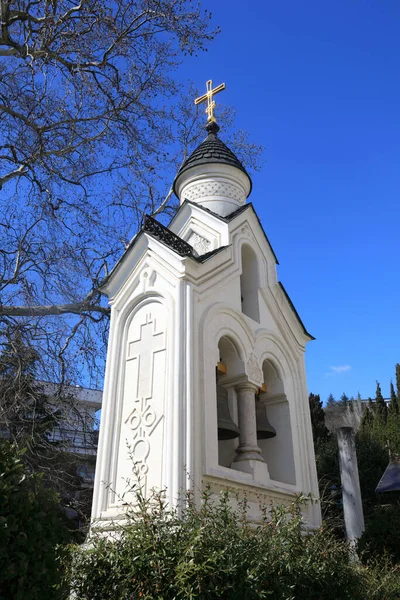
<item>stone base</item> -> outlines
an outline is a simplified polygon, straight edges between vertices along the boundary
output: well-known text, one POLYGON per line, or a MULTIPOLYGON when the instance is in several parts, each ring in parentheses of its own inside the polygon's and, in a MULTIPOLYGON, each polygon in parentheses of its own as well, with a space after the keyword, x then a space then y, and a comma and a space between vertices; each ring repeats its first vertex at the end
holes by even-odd
POLYGON ((268 484, 270 482, 270 478, 268 468, 266 463, 259 460, 240 460, 232 463, 231 468, 252 475, 253 479, 260 482, 264 484, 268 484))

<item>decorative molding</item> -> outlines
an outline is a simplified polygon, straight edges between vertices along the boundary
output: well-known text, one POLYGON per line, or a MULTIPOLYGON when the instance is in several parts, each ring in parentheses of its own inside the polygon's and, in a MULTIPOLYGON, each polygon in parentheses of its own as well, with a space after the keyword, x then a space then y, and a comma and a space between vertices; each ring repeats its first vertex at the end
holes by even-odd
POLYGON ((256 356, 252 353, 247 363, 246 368, 246 373, 250 381, 256 385, 261 386, 263 382, 263 374, 262 370, 259 366, 258 361, 256 356))
POLYGON ((133 463, 138 471, 137 475, 139 478, 147 474, 148 470, 147 459, 150 452, 150 444, 149 439, 152 434, 163 417, 154 406, 151 402, 149 398, 135 398, 136 405, 124 422, 133 431, 133 441, 130 445, 130 451, 133 463))
MULTIPOLYGON (((202 480, 210 486, 211 493, 221 493, 221 491, 225 491, 234 495, 239 499, 245 499, 250 503, 255 503, 258 507, 283 505, 288 506, 294 501, 298 490, 293 486, 287 486, 287 489, 271 486, 258 485, 254 481, 246 483, 237 481, 235 471, 229 474, 230 478, 226 476, 205 475, 202 480)), ((257 511, 261 518, 261 512, 257 511)), ((239 477, 244 474, 240 473, 239 477)))
POLYGON ((155 238, 164 243, 176 252, 181 256, 192 256, 193 250, 191 245, 167 228, 148 215, 146 215, 143 230, 155 236, 155 238))
MULTIPOLYGON (((149 470, 148 459, 154 466, 154 459, 149 456, 160 448, 160 439, 152 443, 150 438, 164 417, 162 412, 164 390, 163 385, 155 384, 155 378, 164 377, 164 373, 155 373, 155 355, 166 351, 166 336, 165 327, 159 319, 160 315, 156 313, 149 307, 148 311, 145 306, 145 313, 133 320, 130 327, 135 326, 135 337, 127 340, 126 369, 130 363, 130 376, 125 378, 123 397, 123 433, 121 437, 119 452, 119 464, 125 475, 119 474, 119 479, 130 482, 129 470, 133 476, 146 486, 149 470), (129 466, 127 461, 132 462, 133 468, 129 466), (159 393, 154 394, 157 388, 159 393)), ((145 278, 147 280, 152 276, 153 272, 149 269, 145 278)), ((123 495, 124 491, 119 489, 119 496, 123 495)), ((145 270, 142 275, 146 274, 145 270)))
POLYGON ((143 294, 147 289, 149 287, 153 287, 157 277, 157 274, 155 270, 151 268, 150 269, 148 265, 144 265, 146 266, 140 274, 139 278, 141 282, 143 289, 143 294))
POLYGON ((187 241, 194 249, 199 255, 203 255, 211 250, 211 242, 197 233, 193 231, 192 233, 187 241))
POLYGON ((201 183, 197 183, 197 182, 190 184, 182 190, 182 196, 183 194, 188 201, 195 201, 205 197, 220 197, 232 199, 242 204, 244 204, 246 200, 246 195, 244 191, 240 186, 225 182, 217 181, 208 181, 201 183))

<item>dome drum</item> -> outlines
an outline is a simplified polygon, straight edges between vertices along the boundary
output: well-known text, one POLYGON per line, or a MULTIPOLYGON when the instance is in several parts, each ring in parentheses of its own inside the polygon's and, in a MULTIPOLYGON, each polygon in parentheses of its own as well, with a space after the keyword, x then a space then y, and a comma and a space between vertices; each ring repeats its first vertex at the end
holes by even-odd
POLYGON ((175 179, 173 188, 181 203, 187 200, 194 202, 222 216, 227 216, 245 204, 252 187, 252 182, 247 172, 237 157, 217 136, 219 126, 213 121, 206 126, 208 136, 194 151, 182 166, 175 179))
POLYGON ((229 165, 216 163, 214 164, 202 165, 196 166, 185 172, 180 176, 176 183, 176 191, 181 203, 186 200, 198 203, 204 207, 222 216, 227 216, 245 204, 248 195, 250 191, 250 185, 248 176, 244 173, 236 168, 229 165))

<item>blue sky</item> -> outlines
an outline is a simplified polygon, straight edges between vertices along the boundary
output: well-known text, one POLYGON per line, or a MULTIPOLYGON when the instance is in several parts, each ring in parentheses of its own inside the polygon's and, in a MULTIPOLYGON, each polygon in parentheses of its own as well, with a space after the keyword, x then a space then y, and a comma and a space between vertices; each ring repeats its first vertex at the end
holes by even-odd
POLYGON ((307 328, 317 339, 308 345, 306 353, 308 388, 325 400, 331 391, 338 398, 344 391, 349 395, 374 396, 376 379, 380 381, 384 395, 388 395, 395 363, 400 361, 399 279, 398 275, 400 212, 400 2, 396 0, 340 0, 323 2, 312 0, 253 0, 247 5, 236 0, 219 0, 201 4, 213 12, 215 22, 223 31, 211 45, 208 52, 186 60, 179 73, 180 79, 191 78, 200 89, 210 77, 215 84, 226 82, 223 101, 237 108, 237 124, 266 147, 264 168, 253 179, 252 200, 280 262, 278 273, 307 328))

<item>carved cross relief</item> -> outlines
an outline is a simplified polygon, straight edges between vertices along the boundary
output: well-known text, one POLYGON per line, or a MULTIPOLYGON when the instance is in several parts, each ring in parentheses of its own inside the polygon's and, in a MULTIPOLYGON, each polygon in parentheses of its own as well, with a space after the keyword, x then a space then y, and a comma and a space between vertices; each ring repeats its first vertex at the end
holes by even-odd
POLYGON ((133 469, 136 476, 140 478, 145 476, 148 471, 147 459, 150 453, 150 438, 164 416, 157 407, 163 406, 163 399, 156 396, 163 394, 163 385, 159 390, 159 386, 155 385, 155 378, 164 378, 165 364, 162 373, 155 373, 155 355, 165 350, 166 346, 166 336, 165 331, 158 331, 156 319, 149 310, 145 315, 145 322, 140 325, 138 338, 128 342, 127 361, 127 370, 131 361, 136 361, 136 389, 125 390, 126 405, 123 420, 125 426, 128 430, 125 435, 128 444, 130 457, 134 464, 133 469))

